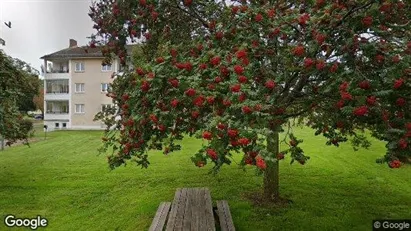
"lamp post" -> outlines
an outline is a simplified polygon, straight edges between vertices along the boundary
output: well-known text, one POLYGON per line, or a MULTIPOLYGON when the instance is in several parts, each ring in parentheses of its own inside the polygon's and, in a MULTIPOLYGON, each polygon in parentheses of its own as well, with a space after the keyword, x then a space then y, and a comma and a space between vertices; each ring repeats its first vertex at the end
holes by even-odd
POLYGON ((47 125, 42 126, 44 127, 44 131, 45 135, 44 139, 46 140, 46 136, 48 127, 47 125))

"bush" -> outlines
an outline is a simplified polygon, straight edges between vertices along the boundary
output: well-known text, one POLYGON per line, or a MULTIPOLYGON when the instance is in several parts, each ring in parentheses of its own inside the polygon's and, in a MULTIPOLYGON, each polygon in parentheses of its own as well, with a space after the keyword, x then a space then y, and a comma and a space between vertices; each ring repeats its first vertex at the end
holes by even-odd
POLYGON ((28 138, 32 137, 34 134, 34 129, 33 122, 29 119, 18 119, 17 122, 16 126, 10 127, 7 132, 5 138, 8 140, 7 145, 11 146, 10 145, 18 140, 23 140, 25 144, 28 144, 28 138))

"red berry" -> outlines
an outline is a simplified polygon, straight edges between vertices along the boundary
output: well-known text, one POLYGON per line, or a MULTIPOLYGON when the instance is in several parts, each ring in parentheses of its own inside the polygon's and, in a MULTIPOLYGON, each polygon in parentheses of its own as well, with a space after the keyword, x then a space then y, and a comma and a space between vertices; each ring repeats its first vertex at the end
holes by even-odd
POLYGON ((221 40, 224 36, 225 35, 221 32, 217 32, 216 34, 216 38, 217 40, 221 40))
POLYGON ((370 88, 371 86, 369 82, 370 81, 365 80, 361 82, 357 85, 360 87, 360 88, 366 90, 370 88))
POLYGON ((127 101, 130 97, 128 94, 124 94, 122 97, 123 101, 127 101))
POLYGON ((141 89, 143 92, 147 92, 150 88, 150 86, 149 82, 145 81, 142 81, 141 89))
POLYGON ((223 130, 226 128, 226 125, 225 125, 221 123, 220 123, 217 125, 218 129, 223 130))
POLYGON ((256 166, 261 169, 265 169, 267 167, 265 161, 260 157, 256 157, 256 166))
POLYGON ((215 57, 214 57, 210 59, 210 63, 214 66, 216 66, 220 64, 221 58, 217 56, 215 57))
POLYGON ((218 157, 217 152, 215 150, 211 149, 207 149, 206 154, 207 152, 207 154, 211 159, 216 160, 218 157))
POLYGON ((192 4, 192 0, 184 0, 184 5, 188 7, 189 6, 192 4))
POLYGON ((309 68, 314 65, 315 62, 310 58, 306 58, 304 61, 304 64, 305 68, 309 68))
POLYGON ((296 56, 303 56, 305 52, 305 50, 303 46, 299 45, 300 46, 295 47, 292 52, 294 52, 292 53, 296 56))
POLYGON ((238 59, 242 59, 246 57, 247 56, 247 52, 244 50, 239 50, 238 52, 237 50, 236 56, 238 59))
POLYGON ((196 94, 196 90, 192 88, 189 88, 189 89, 185 91, 185 94, 190 97, 194 96, 196 94))
POLYGON ((406 140, 404 139, 400 139, 398 143, 399 147, 402 149, 406 149, 408 145, 406 140))
POLYGON ((179 85, 179 81, 176 79, 170 79, 169 82, 174 88, 177 88, 179 85))
POLYGON ((250 142, 251 141, 247 138, 239 138, 237 141, 238 143, 244 146, 247 146, 250 142))
POLYGON ((175 108, 176 108, 179 102, 179 100, 177 99, 173 99, 171 102, 171 106, 175 108))
POLYGON ((353 114, 357 116, 363 116, 367 114, 368 113, 368 109, 367 106, 362 106, 358 107, 353 110, 353 114))
POLYGON ((154 121, 152 122, 157 123, 158 121, 158 119, 156 115, 152 114, 150 116, 151 121, 154 121))
POLYGON ((371 16, 367 16, 362 19, 362 23, 365 27, 369 27, 371 26, 373 22, 373 18, 371 16))
POLYGON ((405 80, 401 78, 396 80, 395 80, 394 84, 394 88, 397 89, 398 89, 403 85, 404 81, 405 80))
POLYGON ((258 13, 255 17, 255 21, 258 22, 262 21, 263 19, 263 18, 262 14, 258 13))
POLYGON ((222 80, 222 78, 218 76, 216 77, 215 78, 214 82, 216 83, 220 83, 222 80))
POLYGON ((195 111, 191 112, 192 119, 193 117, 194 119, 198 118, 200 114, 199 111, 195 111))
POLYGON ((241 85, 240 84, 236 84, 232 86, 231 87, 231 91, 234 92, 239 92, 241 89, 241 85))
POLYGON ((244 68, 243 67, 239 65, 235 65, 234 68, 234 72, 239 75, 242 75, 244 71, 244 68))
POLYGON ((202 135, 203 138, 207 140, 211 140, 212 138, 212 133, 208 131, 204 131, 202 135))
POLYGON ((242 112, 246 114, 248 114, 252 113, 252 109, 248 106, 243 106, 242 108, 242 112))
POLYGON ((318 44, 321 45, 325 42, 326 36, 322 34, 318 33, 315 38, 318 44))
POLYGON ((248 81, 247 77, 246 77, 242 75, 241 75, 239 76, 238 77, 238 81, 241 83, 246 83, 248 81))
POLYGON ((238 130, 234 129, 228 129, 228 131, 227 132, 229 137, 233 138, 237 136, 238 136, 239 133, 238 130))
POLYGON ((204 96, 201 96, 201 95, 197 97, 193 100, 193 104, 196 106, 201 107, 203 105, 205 98, 204 100, 204 96))
POLYGON ((323 70, 325 67, 325 61, 323 60, 318 60, 316 65, 316 69, 319 70, 323 70))
POLYGON ((156 60, 157 63, 162 63, 166 60, 162 57, 158 57, 156 60))
POLYGON ((398 98, 396 101, 396 105, 401 107, 405 105, 406 104, 406 100, 403 98, 398 98))
POLYGON ((371 106, 375 105, 376 101, 376 96, 368 96, 366 100, 367 104, 371 106))
POLYGON ((396 160, 389 162, 389 167, 392 168, 399 168, 401 166, 401 162, 399 160, 396 160))
POLYGON ((280 152, 281 153, 278 153, 276 158, 279 160, 285 159, 284 158, 284 154, 280 152))
POLYGON ((265 86, 266 88, 271 90, 275 88, 274 87, 276 86, 276 83, 272 80, 267 80, 265 84, 265 86))

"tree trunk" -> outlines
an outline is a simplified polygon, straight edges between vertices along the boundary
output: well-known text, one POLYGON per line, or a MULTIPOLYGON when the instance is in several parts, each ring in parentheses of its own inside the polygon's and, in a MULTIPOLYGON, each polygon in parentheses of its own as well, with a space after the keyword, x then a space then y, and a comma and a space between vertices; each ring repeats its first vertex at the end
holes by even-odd
MULTIPOLYGON (((277 201, 279 198, 279 163, 278 161, 274 163, 267 163, 267 168, 265 169, 263 182, 264 194, 265 199, 272 201, 277 201)), ((276 157, 279 152, 279 130, 273 130, 269 136, 267 138, 267 149, 271 154, 272 156, 276 157)))
POLYGON ((0 136, 1 148, 2 152, 4 149, 4 137, 2 136, 0 136))

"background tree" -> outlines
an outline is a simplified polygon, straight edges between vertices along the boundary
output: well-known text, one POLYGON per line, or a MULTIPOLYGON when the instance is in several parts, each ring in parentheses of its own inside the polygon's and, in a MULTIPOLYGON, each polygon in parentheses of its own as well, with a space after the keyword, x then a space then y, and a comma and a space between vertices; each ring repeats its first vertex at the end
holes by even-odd
POLYGON ((32 132, 33 125, 31 121, 23 119, 23 115, 20 113, 19 106, 19 100, 25 97, 28 89, 32 89, 31 80, 32 76, 29 71, 31 69, 24 69, 25 66, 20 65, 21 63, 3 53, 3 51, 0 51, 0 135, 2 138, 7 140, 7 146, 19 140, 23 140, 27 145, 31 130, 32 132))
POLYGON ((19 110, 25 113, 29 111, 31 111, 36 110, 36 106, 33 101, 33 97, 38 94, 39 94, 39 90, 41 83, 42 85, 42 80, 39 79, 40 72, 29 64, 17 58, 13 58, 13 62, 15 67, 20 70, 22 70, 22 74, 24 74, 27 82, 26 84, 22 86, 22 89, 24 93, 19 99, 18 104, 19 110))
POLYGON ((44 89, 42 88, 40 88, 40 90, 38 94, 33 97, 33 102, 35 105, 36 109, 41 111, 44 116, 44 89))
POLYGON ((112 91, 108 94, 120 108, 118 112, 114 110, 97 115, 100 120, 106 115, 113 119, 106 120, 108 127, 115 125, 120 132, 120 137, 107 128, 103 150, 113 145, 114 151, 108 158, 110 166, 114 168, 132 160, 146 168, 149 164, 147 150, 154 149, 163 149, 165 154, 181 148, 173 142, 182 139, 185 134, 194 135, 209 141, 191 159, 200 168, 209 162, 214 164, 213 171, 217 172, 225 164, 230 164, 234 151, 243 154, 242 165, 256 165, 264 174, 264 194, 266 199, 279 201, 278 161, 289 155, 292 164, 295 160, 304 165, 309 158, 298 145, 303 141, 292 135, 291 119, 316 129, 315 135, 323 134, 328 140, 326 144, 337 146, 351 138, 354 148, 370 146, 362 132, 368 129, 374 137, 387 142, 387 154, 377 162, 387 162, 391 168, 401 167, 400 157, 409 156, 411 131, 409 67, 411 50, 411 6, 402 1, 252 1, 233 1, 227 6, 225 2, 203 1, 100 1, 91 8, 90 16, 96 24, 97 35, 93 35, 92 45, 101 44, 109 60, 113 53, 119 56, 122 62, 126 61, 124 44, 135 35, 134 31, 141 31, 148 41, 143 48, 148 50, 145 64, 116 78, 112 85, 112 91), (191 35, 183 38, 180 43, 169 36, 171 30, 178 34, 178 27, 169 29, 171 7, 185 20, 191 35), (280 131, 287 131, 287 139, 281 140, 289 147, 286 151, 279 153, 279 135, 280 131), (115 122, 116 115, 121 118, 115 122), (192 25, 199 26, 190 30, 192 25))

